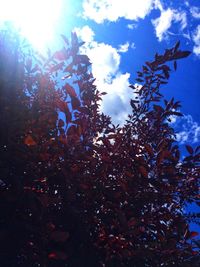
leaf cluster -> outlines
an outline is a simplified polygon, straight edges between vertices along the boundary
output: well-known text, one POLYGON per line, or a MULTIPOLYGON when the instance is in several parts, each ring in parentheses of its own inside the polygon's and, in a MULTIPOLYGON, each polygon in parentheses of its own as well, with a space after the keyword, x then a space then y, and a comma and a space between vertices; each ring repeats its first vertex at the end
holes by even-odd
MULTIPOLYGON (((187 145, 188 156, 182 160, 178 145, 175 140, 175 133, 170 124, 170 116, 181 116, 179 109, 181 104, 173 99, 165 100, 159 89, 168 81, 171 71, 169 64, 172 60, 176 71, 178 59, 189 56, 189 52, 179 50, 179 43, 161 55, 155 55, 154 61, 146 63, 138 74, 137 82, 141 84, 140 88, 134 85, 129 85, 133 90, 133 98, 130 103, 133 111, 123 126, 113 125, 109 117, 100 112, 99 106, 103 93, 98 90, 94 84, 95 80, 89 70, 90 63, 87 56, 78 54, 81 44, 73 32, 69 42, 63 35, 64 48, 45 58, 33 52, 25 55, 19 51, 21 46, 5 46, 13 43, 13 38, 8 35, 6 41, 0 37, 0 41, 6 49, 0 51, 1 68, 0 73, 0 112, 1 116, 0 133, 0 166, 1 170, 0 191, 0 205, 1 209, 0 220, 0 253, 1 261, 4 266, 44 266, 48 267, 59 266, 87 266, 123 267, 189 266, 191 262, 197 266, 199 259, 195 243, 190 241, 199 233, 189 231, 189 223, 191 219, 184 214, 183 210, 186 202, 195 202, 199 205, 199 183, 200 173, 199 164, 200 160, 199 147, 195 149, 187 145)), ((198 214, 192 214, 193 218, 198 222, 198 214)))

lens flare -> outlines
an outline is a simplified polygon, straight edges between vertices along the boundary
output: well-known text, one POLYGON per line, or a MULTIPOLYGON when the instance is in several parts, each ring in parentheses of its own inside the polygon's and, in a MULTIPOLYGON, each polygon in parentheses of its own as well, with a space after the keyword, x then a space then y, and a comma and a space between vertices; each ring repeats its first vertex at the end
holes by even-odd
POLYGON ((48 45, 52 43, 57 29, 59 25, 59 20, 62 10, 63 0, 5 0, 0 0, 0 19, 1 23, 6 21, 10 21, 21 33, 25 37, 26 37, 33 46, 34 47, 39 50, 43 50, 50 46, 48 45))

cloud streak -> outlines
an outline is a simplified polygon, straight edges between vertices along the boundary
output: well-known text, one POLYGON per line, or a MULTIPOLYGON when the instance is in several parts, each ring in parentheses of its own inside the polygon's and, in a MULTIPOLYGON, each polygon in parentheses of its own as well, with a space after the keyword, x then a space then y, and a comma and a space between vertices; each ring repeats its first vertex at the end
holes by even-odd
POLYGON ((195 45, 193 49, 193 52, 198 56, 200 56, 200 25, 198 25, 193 34, 193 40, 195 45))
POLYGON ((171 27, 173 23, 179 23, 180 27, 181 32, 182 31, 186 28, 187 24, 187 17, 185 12, 179 12, 175 10, 169 8, 166 10, 164 10, 161 6, 161 16, 151 21, 155 29, 156 35, 159 41, 161 41, 168 36, 168 31, 171 27))
POLYGON ((105 21, 109 21, 116 22, 118 19, 123 18, 127 19, 132 20, 144 19, 146 15, 150 13, 154 6, 154 0, 139 0, 141 1, 126 0, 120 1, 122 0, 84 0, 83 3, 83 17, 91 19, 98 23, 102 23, 105 21))
POLYGON ((193 119, 191 115, 185 115, 185 116, 181 118, 177 118, 176 120, 172 120, 172 127, 173 125, 176 131, 176 139, 180 144, 191 143, 196 143, 200 141, 200 125, 196 122, 193 119))
MULTIPOLYGON (((155 30, 155 34, 159 41, 169 38, 169 35, 180 35, 190 40, 190 34, 188 28, 189 27, 188 18, 189 14, 196 20, 200 18, 200 7, 192 6, 187 2, 179 8, 174 4, 169 7, 166 6, 167 1, 155 0, 142 0, 138 1, 134 0, 83 0, 82 6, 83 8, 82 16, 86 19, 92 20, 99 24, 101 24, 107 21, 112 22, 116 22, 121 18, 129 20, 126 27, 130 30, 136 29, 140 19, 144 19, 148 15, 154 10, 159 10, 161 15, 152 20, 152 24, 155 30), (179 26, 173 31, 173 26, 179 26)), ((191 40, 194 45, 194 53, 199 56, 200 52, 200 48, 197 29, 193 36, 191 40)))

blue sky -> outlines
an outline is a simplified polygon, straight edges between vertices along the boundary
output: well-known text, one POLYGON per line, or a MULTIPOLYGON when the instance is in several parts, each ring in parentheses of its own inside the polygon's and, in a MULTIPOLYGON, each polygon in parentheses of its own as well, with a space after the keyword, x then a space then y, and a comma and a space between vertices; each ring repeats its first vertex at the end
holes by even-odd
POLYGON ((101 110, 110 115, 115 123, 123 123, 130 109, 128 103, 131 96, 131 91, 128 87, 128 83, 133 83, 136 76, 136 71, 139 70, 144 62, 152 59, 156 52, 162 53, 165 49, 171 47, 179 40, 181 41, 181 48, 192 51, 192 55, 189 58, 182 60, 178 63, 178 70, 172 73, 169 83, 163 90, 166 98, 174 97, 182 102, 182 111, 185 116, 180 119, 174 120, 173 124, 178 131, 177 138, 181 144, 190 143, 197 144, 200 139, 200 82, 199 78, 200 66, 200 5, 199 1, 188 1, 178 0, 174 1, 150 0, 109 0, 82 0, 74 6, 74 14, 78 14, 78 19, 74 21, 74 28, 78 35, 86 42, 82 52, 87 53, 93 63, 92 70, 94 75, 97 79, 96 83, 100 90, 106 91, 108 93, 104 98, 101 110))
POLYGON ((18 26, 22 28, 22 33, 27 36, 34 46, 45 51, 47 44, 52 50, 61 45, 60 33, 69 36, 71 31, 76 31, 78 35, 85 43, 81 51, 89 56, 92 63, 92 72, 96 79, 96 84, 99 89, 108 93, 103 99, 101 107, 102 111, 111 116, 114 123, 123 123, 131 109, 129 104, 130 98, 134 97, 128 85, 135 82, 136 73, 145 61, 153 59, 156 52, 161 53, 167 48, 172 47, 179 39, 181 43, 181 48, 192 51, 191 56, 178 62, 178 68, 176 72, 172 71, 169 83, 163 90, 164 94, 168 99, 174 96, 177 100, 181 100, 184 117, 180 119, 173 119, 173 125, 178 130, 177 139, 181 144, 191 143, 195 145, 200 141, 200 81, 199 77, 200 69, 200 0, 176 0, 172 1, 168 0, 56 0, 49 1, 45 0, 37 0, 33 1, 21 0, 16 1, 10 0, 0 0, 0 21, 11 19, 18 26))

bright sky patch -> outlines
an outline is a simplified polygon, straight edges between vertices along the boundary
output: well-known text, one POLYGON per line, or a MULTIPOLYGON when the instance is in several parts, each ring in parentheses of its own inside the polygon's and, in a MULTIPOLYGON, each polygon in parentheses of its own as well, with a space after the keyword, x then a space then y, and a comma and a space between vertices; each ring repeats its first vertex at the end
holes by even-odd
POLYGON ((47 47, 49 43, 53 41, 57 24, 62 8, 63 0, 16 0, 0 0, 0 22, 11 21, 17 29, 20 29, 21 34, 29 40, 30 42, 36 49, 43 50, 47 47))

